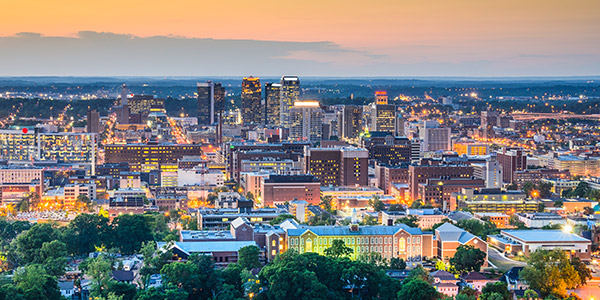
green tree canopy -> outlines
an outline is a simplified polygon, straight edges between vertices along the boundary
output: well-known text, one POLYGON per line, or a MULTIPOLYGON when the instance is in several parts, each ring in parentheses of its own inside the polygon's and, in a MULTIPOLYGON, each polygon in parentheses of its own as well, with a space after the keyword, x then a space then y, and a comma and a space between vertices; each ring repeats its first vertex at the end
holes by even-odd
POLYGON ((434 300, 439 298, 439 295, 435 288, 428 282, 418 278, 413 279, 409 280, 402 284, 402 287, 398 293, 397 292, 398 299, 409 300, 434 300))
POLYGON ((353 253, 353 249, 349 247, 346 246, 343 240, 339 239, 334 239, 332 243, 331 247, 325 249, 324 252, 327 256, 330 256, 334 258, 337 258, 351 255, 353 253))
POLYGON ((246 246, 239 249, 238 254, 238 261, 237 263, 245 269, 261 268, 261 264, 259 260, 260 249, 256 246, 250 245, 251 246, 246 246))
POLYGON ((457 249, 454 256, 450 259, 450 263, 454 268, 457 272, 464 273, 472 271, 479 271, 481 267, 485 262, 487 254, 479 249, 474 247, 470 245, 460 245, 457 249))
POLYGON ((38 264, 32 264, 20 269, 15 272, 14 281, 16 288, 23 291, 23 294, 27 300, 57 300, 62 299, 58 287, 57 282, 54 277, 47 273, 43 266, 38 264))
POLYGON ((546 297, 552 295, 560 297, 567 297, 567 289, 575 288, 581 281, 578 273, 570 262, 565 253, 561 249, 550 250, 538 249, 531 253, 529 258, 528 265, 521 271, 520 276, 522 279, 529 283, 530 288, 540 291, 542 297, 546 297))

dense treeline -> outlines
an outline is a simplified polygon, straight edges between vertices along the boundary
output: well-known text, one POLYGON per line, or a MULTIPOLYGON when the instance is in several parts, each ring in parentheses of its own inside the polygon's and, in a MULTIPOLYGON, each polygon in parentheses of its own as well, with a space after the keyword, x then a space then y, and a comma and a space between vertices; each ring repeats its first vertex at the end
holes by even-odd
POLYGON ((67 116, 72 116, 76 119, 86 116, 88 109, 95 109, 99 111, 101 115, 107 115, 109 107, 113 105, 115 99, 109 99, 79 100, 76 101, 56 100, 26 99, 10 99, 0 98, 0 118, 6 117, 11 113, 16 113, 18 117, 32 117, 45 118, 56 117, 69 105, 71 106, 67 112, 67 116))

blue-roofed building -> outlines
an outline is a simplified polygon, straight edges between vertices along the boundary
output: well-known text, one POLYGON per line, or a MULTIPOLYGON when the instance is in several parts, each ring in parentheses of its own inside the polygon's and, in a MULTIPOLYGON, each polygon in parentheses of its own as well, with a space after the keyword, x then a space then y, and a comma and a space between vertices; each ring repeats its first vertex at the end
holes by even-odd
POLYGON ((434 256, 433 234, 430 232, 424 232, 418 228, 413 228, 404 224, 400 224, 393 226, 360 226, 356 224, 352 224, 348 226, 297 226, 294 228, 287 229, 288 248, 297 250, 299 253, 310 252, 324 254, 325 249, 330 248, 334 240, 338 239, 344 241, 346 246, 350 247, 353 251, 352 258, 355 258, 362 254, 374 252, 380 253, 382 257, 387 259, 394 258, 401 258, 407 261, 419 261, 426 257, 430 257, 434 256))
MULTIPOLYGON (((487 254, 487 243, 482 239, 450 223, 445 223, 437 228, 436 227, 435 234, 436 256, 446 261, 454 256, 458 247, 462 245, 469 245, 479 249, 487 254)), ((487 266, 487 256, 484 265, 487 266)))
POLYGON ((488 243, 493 244, 511 254, 521 254, 526 255, 538 249, 560 249, 566 251, 569 255, 578 257, 583 260, 591 260, 591 249, 592 241, 575 234, 559 230, 504 230, 498 235, 488 236, 488 243))

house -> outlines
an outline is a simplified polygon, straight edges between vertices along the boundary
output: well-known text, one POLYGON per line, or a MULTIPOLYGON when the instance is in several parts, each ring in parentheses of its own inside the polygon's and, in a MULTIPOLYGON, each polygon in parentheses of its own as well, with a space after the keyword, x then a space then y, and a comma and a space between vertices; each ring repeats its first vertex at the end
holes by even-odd
POLYGON ((70 298, 74 295, 75 291, 74 285, 74 281, 60 281, 59 280, 58 285, 61 295, 62 296, 66 298, 70 298))
POLYGON ((112 270, 112 278, 119 282, 127 283, 132 284, 134 279, 134 275, 133 271, 118 270, 114 270, 113 272, 112 270))
POLYGON ((438 270, 431 273, 430 272, 430 276, 435 280, 433 285, 439 293, 441 293, 447 296, 455 296, 459 293, 459 288, 457 284, 456 285, 457 279, 453 274, 443 270, 438 270))
POLYGON ((485 276, 478 272, 470 272, 466 274, 461 276, 461 281, 465 283, 469 287, 478 291, 482 291, 482 289, 490 280, 485 276))

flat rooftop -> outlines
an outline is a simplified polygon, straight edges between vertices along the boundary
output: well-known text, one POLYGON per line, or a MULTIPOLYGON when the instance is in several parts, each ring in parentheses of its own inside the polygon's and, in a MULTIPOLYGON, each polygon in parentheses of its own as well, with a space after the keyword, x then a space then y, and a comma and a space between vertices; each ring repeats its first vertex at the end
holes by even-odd
POLYGON ((500 232, 504 236, 510 236, 525 242, 587 242, 591 243, 591 241, 587 239, 572 233, 568 233, 561 230, 504 230, 500 232))

